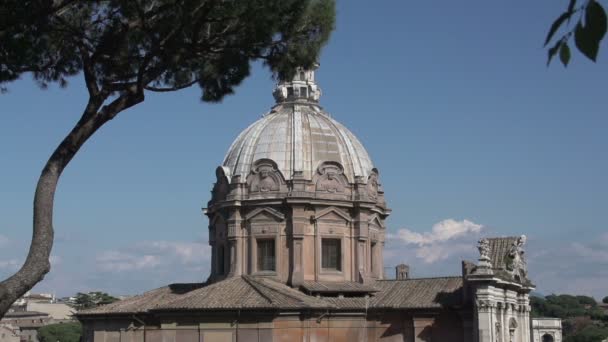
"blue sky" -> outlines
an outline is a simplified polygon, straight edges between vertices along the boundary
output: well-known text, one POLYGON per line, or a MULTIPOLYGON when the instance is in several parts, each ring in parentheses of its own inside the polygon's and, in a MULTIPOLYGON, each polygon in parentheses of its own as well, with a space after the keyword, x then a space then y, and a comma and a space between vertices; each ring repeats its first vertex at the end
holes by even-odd
MULTIPOLYGON (((342 0, 338 2, 337 29, 323 53, 317 78, 323 90, 322 105, 361 139, 378 168, 392 214, 388 221, 390 236, 386 249, 386 265, 409 262, 414 276, 459 274, 461 258, 475 259, 475 242, 479 236, 527 235, 530 273, 540 292, 591 294, 599 298, 608 295, 608 236, 604 217, 608 207, 607 106, 606 82, 608 46, 603 45, 597 65, 576 53, 567 70, 557 63, 548 68, 542 42, 552 20, 567 6, 567 1, 456 2, 450 1, 431 2, 342 0)), ((172 282, 205 280, 208 268, 207 221, 200 211, 209 198, 215 170, 235 136, 274 104, 271 94, 274 85, 268 71, 256 65, 250 78, 220 104, 201 104, 198 88, 167 94, 147 94, 146 101, 109 123, 89 141, 65 171, 57 191, 55 216, 56 242, 53 252, 53 270, 35 290, 63 295, 98 289, 117 294, 133 294, 172 282)), ((67 89, 40 90, 28 76, 10 85, 8 94, 0 95, 0 187, 0 278, 10 275, 23 261, 31 234, 31 204, 37 176, 50 153, 77 120, 87 98, 80 76, 72 79, 67 89)))

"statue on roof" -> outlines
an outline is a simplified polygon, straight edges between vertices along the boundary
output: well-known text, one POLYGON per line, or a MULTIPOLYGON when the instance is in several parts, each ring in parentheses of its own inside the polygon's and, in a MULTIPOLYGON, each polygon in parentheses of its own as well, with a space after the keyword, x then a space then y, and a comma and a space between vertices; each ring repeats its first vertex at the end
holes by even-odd
POLYGON ((488 239, 484 238, 478 241, 478 248, 480 255, 480 260, 489 261, 490 261, 490 244, 488 239))
POLYGON ((523 281, 527 279, 527 264, 524 255, 525 252, 523 247, 525 244, 527 239, 525 235, 521 235, 512 245, 508 253, 507 270, 510 271, 514 279, 518 281, 523 281))

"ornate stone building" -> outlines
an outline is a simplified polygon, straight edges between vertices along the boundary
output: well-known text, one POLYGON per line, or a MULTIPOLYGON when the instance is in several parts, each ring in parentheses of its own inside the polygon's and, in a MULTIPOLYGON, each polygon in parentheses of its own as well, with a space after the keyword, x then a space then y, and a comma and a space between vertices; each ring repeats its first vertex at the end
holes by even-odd
POLYGON ((378 170, 374 168, 368 154, 356 137, 321 108, 318 103, 320 91, 314 80, 314 71, 300 72, 292 82, 281 83, 274 92, 277 103, 272 110, 241 133, 229 149, 223 164, 216 171, 217 180, 206 212, 210 221, 209 240, 212 247, 212 267, 210 280, 215 281, 234 276, 249 275, 273 276, 282 282, 296 288, 314 282, 351 282, 362 284, 382 278, 383 264, 382 254, 385 232, 385 220, 389 213, 378 178, 378 170))
POLYGON ((528 279, 523 247, 525 237, 484 239, 479 242, 479 263, 464 262, 458 276, 414 279, 409 277, 409 266, 398 265, 395 279, 385 280, 383 260, 386 227, 385 221, 389 214, 380 177, 364 147, 352 133, 323 110, 319 103, 321 92, 314 79, 314 72, 301 70, 292 81, 279 83, 274 92, 276 103, 269 112, 242 132, 230 147, 223 163, 216 170, 216 181, 205 213, 209 219, 209 241, 212 250, 211 273, 206 283, 172 284, 129 299, 77 314, 84 326, 84 341, 183 342, 236 341, 378 341, 531 342, 528 294, 534 288, 528 279))

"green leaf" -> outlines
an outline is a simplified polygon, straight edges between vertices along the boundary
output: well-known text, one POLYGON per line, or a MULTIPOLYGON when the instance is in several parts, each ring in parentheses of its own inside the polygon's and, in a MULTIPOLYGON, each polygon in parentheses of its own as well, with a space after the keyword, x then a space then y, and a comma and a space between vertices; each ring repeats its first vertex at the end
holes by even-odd
POLYGON ((562 43, 562 41, 560 40, 552 47, 548 50, 548 56, 547 65, 548 67, 552 59, 559 50, 562 43))
POLYGON ((599 48, 599 40, 593 36, 588 28, 583 26, 581 22, 579 21, 575 28, 574 37, 575 35, 575 44, 579 51, 585 55, 588 58, 595 62, 599 48))
POLYGON ((553 36, 559 28, 572 14, 572 12, 565 12, 559 16, 553 23, 551 26, 546 38, 544 45, 545 46, 547 45, 553 36))
POLYGON ((575 41, 576 46, 580 52, 584 54, 588 58, 595 62, 598 54, 600 43, 607 31, 608 22, 605 10, 596 0, 590 0, 585 10, 585 25, 583 25, 581 20, 577 24, 574 31, 575 41))
POLYGON ((585 28, 588 29, 589 33, 593 38, 597 40, 598 44, 602 39, 606 33, 607 27, 607 20, 606 13, 602 6, 596 1, 592 0, 588 5, 586 9, 585 16, 585 28))
POLYGON ((565 68, 568 64, 570 60, 571 54, 570 49, 566 41, 563 41, 561 45, 560 46, 560 59, 565 68))

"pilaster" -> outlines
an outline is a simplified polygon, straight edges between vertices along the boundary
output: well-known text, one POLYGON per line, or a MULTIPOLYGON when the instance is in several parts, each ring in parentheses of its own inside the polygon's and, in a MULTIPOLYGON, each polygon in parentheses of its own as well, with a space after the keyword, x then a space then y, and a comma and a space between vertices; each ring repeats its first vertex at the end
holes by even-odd
POLYGON ((414 342, 432 342, 432 329, 435 319, 432 317, 413 317, 414 338, 414 342))
POLYGON ((360 282, 367 282, 369 279, 367 264, 367 246, 369 243, 368 239, 369 233, 368 213, 363 209, 359 207, 354 224, 354 236, 353 236, 355 243, 355 267, 356 273, 353 279, 360 282))
POLYGON ((291 231, 291 251, 290 249, 291 274, 290 278, 291 286, 296 287, 300 286, 304 280, 304 264, 303 249, 304 237, 308 227, 310 224, 310 218, 306 211, 305 205, 292 204, 291 231))
POLYGON ((492 293, 492 288, 488 286, 481 286, 476 289, 475 309, 477 320, 478 342, 495 342, 496 316, 496 311, 497 305, 494 297, 492 293))
POLYGON ((229 212, 229 218, 227 221, 227 238, 229 247, 230 259, 229 266, 230 264, 229 276, 239 276, 243 274, 243 269, 242 260, 244 241, 243 243, 242 224, 243 220, 239 209, 235 208, 229 212))

